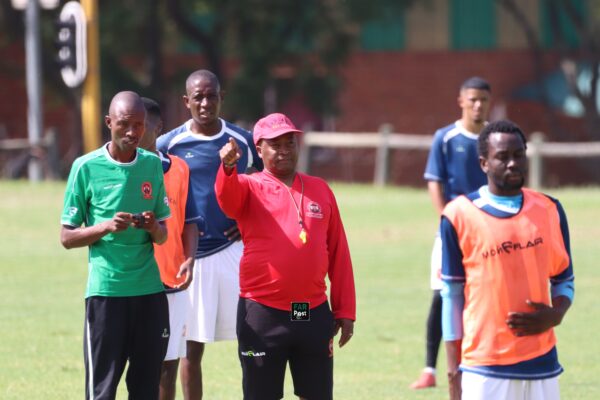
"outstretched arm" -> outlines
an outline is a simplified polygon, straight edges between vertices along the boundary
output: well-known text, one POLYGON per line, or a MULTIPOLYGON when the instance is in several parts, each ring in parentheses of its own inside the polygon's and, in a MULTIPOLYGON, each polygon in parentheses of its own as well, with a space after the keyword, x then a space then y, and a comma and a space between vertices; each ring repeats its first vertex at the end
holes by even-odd
POLYGON ((241 157, 241 150, 238 145, 234 138, 230 138, 228 142, 221 148, 219 154, 227 175, 230 175, 237 162, 241 157))
POLYGON ((215 185, 215 194, 219 205, 225 214, 229 217, 235 219, 240 215, 246 204, 246 200, 248 193, 248 185, 246 180, 244 180, 245 176, 237 174, 236 163, 241 156, 241 151, 235 140, 230 138, 229 142, 222 147, 219 153, 222 163, 218 170, 215 185))

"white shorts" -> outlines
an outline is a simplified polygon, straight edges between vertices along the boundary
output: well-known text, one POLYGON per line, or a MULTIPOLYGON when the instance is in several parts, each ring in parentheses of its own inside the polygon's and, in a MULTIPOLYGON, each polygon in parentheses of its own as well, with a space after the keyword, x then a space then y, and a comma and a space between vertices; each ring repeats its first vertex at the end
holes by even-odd
POLYGON ((463 372, 461 384, 462 388, 462 400, 560 400, 560 395, 559 390, 558 377, 538 380, 518 380, 493 378, 469 372, 463 372))
POLYGON ((430 285, 432 290, 441 290, 442 288, 441 272, 442 262, 442 242, 441 238, 438 233, 435 238, 433 247, 431 255, 430 268, 431 266, 430 281, 430 285))
POLYGON ((236 340, 236 320, 239 295, 239 264, 243 250, 243 245, 241 241, 237 241, 230 246, 215 254, 195 260, 194 267, 194 277, 192 283, 188 289, 191 301, 191 307, 187 322, 187 340, 204 343, 226 340, 236 340))
POLYGON ((187 290, 171 293, 167 293, 167 297, 169 310, 170 335, 165 361, 177 360, 178 359, 186 356, 186 321, 189 313, 190 305, 190 299, 187 290))

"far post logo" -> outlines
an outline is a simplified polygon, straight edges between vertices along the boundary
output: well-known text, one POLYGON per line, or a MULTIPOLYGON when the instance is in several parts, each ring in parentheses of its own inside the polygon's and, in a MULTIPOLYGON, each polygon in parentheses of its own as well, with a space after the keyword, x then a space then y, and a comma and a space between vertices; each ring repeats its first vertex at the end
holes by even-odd
POLYGON ((291 321, 310 321, 310 311, 309 302, 292 302, 291 312, 290 313, 290 317, 291 321))

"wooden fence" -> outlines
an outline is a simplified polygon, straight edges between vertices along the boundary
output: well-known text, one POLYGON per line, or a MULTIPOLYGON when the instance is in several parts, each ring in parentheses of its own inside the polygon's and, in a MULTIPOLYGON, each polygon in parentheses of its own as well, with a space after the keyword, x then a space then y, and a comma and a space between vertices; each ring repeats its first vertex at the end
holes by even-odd
MULTIPOLYGON (((433 139, 432 135, 405 134, 393 133, 391 125, 382 124, 378 132, 353 133, 308 131, 304 134, 299 162, 299 169, 306 172, 310 170, 310 152, 312 147, 337 148, 372 148, 376 150, 373 184, 380 186, 387 184, 389 180, 389 156, 392 149, 429 151, 433 139)), ((600 142, 565 142, 557 143, 544 141, 543 133, 533 132, 528 142, 529 176, 528 187, 539 189, 542 185, 544 173, 543 158, 575 158, 600 157, 600 142)), ((47 131, 40 145, 45 151, 46 174, 55 177, 59 176, 58 169, 58 152, 56 144, 56 131, 52 129, 47 131)), ((18 166, 9 169, 19 171, 31 156, 27 151, 31 147, 27 139, 2 139, 0 143, 0 154, 5 153, 24 152, 22 156, 23 162, 12 162, 18 166)), ((12 177, 17 173, 4 171, 5 177, 12 177)))
POLYGON ((57 132, 55 128, 49 128, 45 133, 38 146, 32 146, 28 138, 0 139, 0 178, 18 178, 24 175, 30 161, 34 159, 41 162, 44 176, 51 179, 60 179, 59 162, 59 153, 57 139, 57 132))
MULTIPOLYGON (((434 136, 425 135, 392 133, 392 125, 385 124, 380 127, 379 132, 357 133, 327 132, 320 132, 310 131, 305 133, 299 160, 299 169, 306 172, 310 170, 310 151, 312 147, 346 148, 376 148, 375 164, 373 181, 375 185, 382 186, 388 183, 389 177, 389 154, 392 149, 429 151, 434 136)), ((578 142, 562 143, 545 142, 543 133, 535 132, 529 137, 527 154, 529 161, 529 179, 528 186, 537 189, 541 188, 544 174, 543 163, 544 158, 600 157, 600 142, 578 142)))

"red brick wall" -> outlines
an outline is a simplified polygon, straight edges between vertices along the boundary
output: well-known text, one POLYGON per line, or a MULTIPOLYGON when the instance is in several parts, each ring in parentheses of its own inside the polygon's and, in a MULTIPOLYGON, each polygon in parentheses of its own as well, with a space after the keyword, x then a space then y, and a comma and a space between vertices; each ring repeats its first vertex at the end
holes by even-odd
MULTIPOLYGON (((476 75, 486 78, 491 84, 495 103, 512 103, 511 94, 518 87, 532 82, 534 78, 528 51, 460 52, 437 51, 433 52, 413 52, 409 53, 389 52, 357 53, 343 70, 345 88, 340 98, 341 114, 337 121, 337 130, 342 131, 375 131, 381 123, 386 122, 393 124, 396 132, 432 134, 435 130, 459 118, 461 113, 456 101, 460 84, 470 76, 476 75)), ((518 107, 509 107, 509 115, 527 131, 540 129, 536 120, 528 113, 520 113, 518 107)), ((556 58, 549 54, 545 60, 547 72, 556 67, 556 58)))
POLYGON ((2 95, 0 95, 0 126, 4 126, 9 138, 27 137, 27 97, 25 83, 24 52, 23 46, 19 44, 14 44, 3 49, 0 53, 0 59, 2 59, 3 66, 0 70, 0 86, 2 95))
MULTIPOLYGON (((493 102, 496 106, 504 105, 505 116, 520 125, 527 135, 535 131, 548 133, 548 140, 576 141, 584 139, 582 132, 582 121, 555 113, 555 119, 550 119, 540 103, 512 98, 515 90, 534 81, 535 77, 530 53, 526 49, 488 52, 449 52, 445 51, 400 53, 390 52, 356 53, 343 70, 344 90, 340 97, 341 112, 336 121, 336 130, 351 132, 375 132, 382 123, 392 123, 395 132, 429 134, 459 118, 461 113, 456 100, 460 84, 469 76, 477 75, 486 78, 492 86, 493 102), (561 137, 552 137, 551 124, 558 125, 566 135, 561 137)), ((371 181, 373 176, 374 152, 365 150, 347 150, 345 157, 333 154, 315 159, 313 172, 332 179, 371 181), (353 162, 356 166, 354 171, 349 171, 353 162)), ((599 162, 597 158, 591 161, 547 160, 544 183, 553 186, 569 184, 594 183, 597 178, 591 171, 590 164, 599 162)), ((393 183, 425 186, 422 176, 426 161, 427 152, 397 150, 390 157, 390 179, 393 183)), ((558 57, 552 53, 546 54, 543 61, 545 73, 553 71, 557 68, 558 57)))

